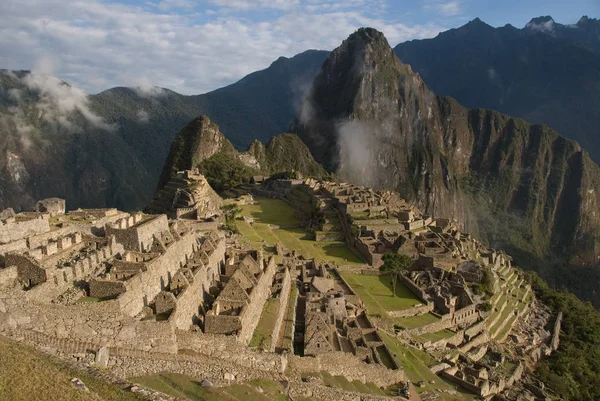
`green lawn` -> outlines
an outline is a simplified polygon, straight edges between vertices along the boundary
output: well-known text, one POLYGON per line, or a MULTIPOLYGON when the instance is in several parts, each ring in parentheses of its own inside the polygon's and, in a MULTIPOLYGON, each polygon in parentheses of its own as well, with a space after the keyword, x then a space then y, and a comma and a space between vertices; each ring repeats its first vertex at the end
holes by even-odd
POLYGON ((297 298, 298 290, 296 285, 293 281, 288 303, 286 316, 284 322, 285 328, 283 340, 283 345, 282 343, 284 349, 292 350, 292 345, 294 330, 294 314, 297 298))
POLYGON ((0 400, 21 401, 39 400, 48 401, 81 401, 100 400, 123 401, 143 401, 145 397, 126 391, 118 386, 92 375, 86 371, 75 369, 57 358, 45 354, 31 347, 0 336, 0 400), (71 382, 74 377, 80 378, 89 390, 89 393, 76 388, 71 382))
POLYGON ((256 223, 272 224, 282 226, 291 226, 300 224, 299 220, 295 215, 295 210, 288 204, 284 201, 277 199, 270 199, 260 198, 262 199, 257 199, 253 205, 243 205, 240 207, 242 215, 252 217, 256 223))
POLYGON ((449 330, 442 330, 437 332, 431 333, 427 333, 419 336, 419 338, 423 340, 424 341, 428 341, 435 342, 440 340, 449 338, 456 334, 456 333, 453 332, 449 330))
POLYGON ((314 258, 320 261, 330 261, 339 265, 359 265, 364 263, 343 242, 329 241, 317 242, 309 238, 308 234, 300 227, 288 228, 301 224, 295 214, 295 210, 283 200, 259 198, 254 205, 244 205, 240 207, 242 216, 252 217, 254 221, 253 225, 240 220, 236 220, 237 227, 242 235, 249 241, 252 246, 260 246, 265 244, 272 247, 277 242, 281 243, 285 248, 296 251, 308 258, 314 258), (285 228, 273 228, 269 225, 274 225, 285 228))
POLYGON ((421 315, 401 318, 395 318, 393 323, 402 327, 407 330, 422 327, 428 324, 436 322, 441 319, 430 313, 421 315))
POLYGON ((340 388, 346 391, 364 393, 369 394, 382 395, 385 393, 380 389, 372 382, 363 383, 357 380, 351 382, 343 376, 333 376, 329 373, 325 371, 321 371, 320 373, 314 373, 308 375, 319 377, 319 375, 322 379, 324 384, 329 387, 340 388))
POLYGON ((230 386, 215 388, 203 388, 199 382, 187 376, 178 374, 156 374, 133 378, 132 377, 131 381, 181 399, 187 399, 193 401, 244 401, 248 400, 265 401, 284 401, 288 398, 286 398, 281 387, 278 383, 266 380, 256 380, 252 381, 247 384, 234 384, 230 386), (254 387, 260 387, 262 392, 258 391, 254 387))
POLYGON ((269 350, 272 342, 272 333, 277 317, 278 310, 280 302, 279 298, 268 300, 265 304, 259 321, 249 344, 250 347, 256 347, 265 350, 269 350))
POLYGON ((405 286, 399 282, 396 285, 396 296, 392 295, 391 276, 376 276, 356 274, 345 271, 340 271, 340 273, 358 295, 364 303, 370 314, 384 316, 386 311, 394 311, 406 309, 422 302, 405 286))

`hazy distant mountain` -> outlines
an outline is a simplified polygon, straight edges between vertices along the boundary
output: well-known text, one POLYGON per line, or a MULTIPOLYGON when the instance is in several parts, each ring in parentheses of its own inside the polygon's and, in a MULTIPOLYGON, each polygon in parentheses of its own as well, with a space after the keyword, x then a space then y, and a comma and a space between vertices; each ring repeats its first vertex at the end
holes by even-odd
POLYGON ((299 104, 329 52, 310 50, 290 58, 281 57, 268 68, 251 74, 229 86, 203 95, 187 96, 165 89, 155 88, 144 90, 118 87, 90 96, 55 78, 32 74, 26 71, 0 71, 0 207, 31 208, 36 199, 53 196, 65 197, 69 208, 114 206, 124 209, 141 208, 150 200, 171 144, 178 132, 200 114, 206 114, 216 123, 234 146, 245 151, 255 139, 267 142, 275 135, 287 131, 299 104))
POLYGON ((467 107, 479 107, 493 109, 513 116, 522 118, 529 122, 546 124, 567 137, 575 140, 588 150, 595 161, 600 162, 600 20, 582 17, 576 25, 563 25, 556 23, 549 17, 533 18, 522 30, 509 25, 495 29, 477 18, 462 27, 444 32, 432 39, 416 40, 399 44, 393 49, 398 57, 414 69, 434 92, 451 96, 467 107))

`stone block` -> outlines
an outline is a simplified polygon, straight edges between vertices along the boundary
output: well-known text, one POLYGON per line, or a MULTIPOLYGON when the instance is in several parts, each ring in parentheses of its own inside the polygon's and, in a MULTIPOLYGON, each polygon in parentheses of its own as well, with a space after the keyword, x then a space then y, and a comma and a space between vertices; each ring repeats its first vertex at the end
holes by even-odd
POLYGON ((97 353, 96 352, 95 363, 94 361, 95 366, 106 368, 108 366, 109 356, 109 349, 105 346, 104 346, 99 349, 97 353))

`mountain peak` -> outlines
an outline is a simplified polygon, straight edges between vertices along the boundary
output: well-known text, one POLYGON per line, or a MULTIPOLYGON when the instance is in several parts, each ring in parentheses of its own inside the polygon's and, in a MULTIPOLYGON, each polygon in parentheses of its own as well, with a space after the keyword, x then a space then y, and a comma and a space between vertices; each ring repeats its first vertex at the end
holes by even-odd
POLYGON ((599 20, 595 18, 590 18, 586 15, 583 15, 576 24, 576 26, 580 27, 588 25, 593 23, 597 23, 599 20))
POLYGON ((373 28, 367 27, 362 27, 350 35, 347 40, 360 40, 368 42, 375 42, 382 41, 387 44, 387 40, 383 33, 373 28))
POLYGON ((551 16, 542 16, 533 18, 525 25, 525 29, 544 32, 550 32, 554 30, 555 22, 551 16))

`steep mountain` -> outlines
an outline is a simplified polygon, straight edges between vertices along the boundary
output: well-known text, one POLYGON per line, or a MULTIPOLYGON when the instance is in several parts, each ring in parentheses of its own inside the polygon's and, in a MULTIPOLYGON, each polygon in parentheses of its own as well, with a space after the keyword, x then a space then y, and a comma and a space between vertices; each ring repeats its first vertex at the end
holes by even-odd
POLYGON ((307 51, 289 59, 281 57, 265 70, 256 72, 229 86, 203 95, 186 96, 161 88, 144 89, 114 88, 96 95, 88 96, 56 78, 19 71, 0 70, 0 207, 13 207, 17 209, 30 209, 35 199, 53 196, 65 197, 69 208, 114 206, 127 210, 140 208, 148 202, 158 181, 170 145, 177 133, 199 114, 205 114, 221 125, 223 132, 236 148, 247 148, 255 138, 266 142, 275 135, 288 129, 297 107, 328 53, 323 51, 307 51))
POLYGON ((266 145, 258 141, 254 141, 249 147, 247 152, 238 152, 227 138, 220 132, 219 127, 206 116, 199 116, 190 122, 177 136, 173 142, 156 190, 160 190, 178 171, 187 170, 199 167, 213 188, 219 191, 229 190, 229 182, 234 178, 232 185, 242 182, 247 182, 252 175, 269 175, 280 172, 295 171, 306 176, 322 177, 325 173, 324 168, 315 161, 305 144, 295 134, 281 134, 272 138, 266 145))
POLYGON ((548 262, 579 265, 595 263, 600 249, 600 216, 596 211, 600 201, 600 170, 578 143, 563 138, 546 126, 534 125, 490 110, 465 108, 452 98, 434 95, 416 72, 397 58, 381 32, 364 27, 353 34, 331 53, 316 79, 296 127, 318 161, 342 178, 358 184, 398 190, 400 194, 435 216, 451 216, 471 232, 479 235, 495 247, 503 248, 514 254, 519 264, 538 269, 545 277, 554 278, 548 262))
POLYGON ((600 162, 600 74, 600 20, 582 17, 577 24, 567 26, 556 23, 549 17, 533 18, 522 30, 509 25, 495 29, 477 18, 462 27, 441 33, 433 39, 415 40, 399 44, 393 49, 402 62, 409 64, 435 93, 452 96, 467 107, 489 108, 524 119, 529 122, 546 124, 567 137, 577 141, 588 151, 596 162, 600 162))
POLYGON ((132 150, 121 137, 114 132, 114 128, 91 112, 85 95, 61 81, 51 77, 33 76, 26 72, 9 73, 0 71, 0 87, 4 88, 0 97, 0 206, 28 210, 34 206, 37 199, 53 196, 65 198, 70 207, 92 207, 109 205, 129 209, 135 207, 152 194, 145 185, 151 178, 132 150))

